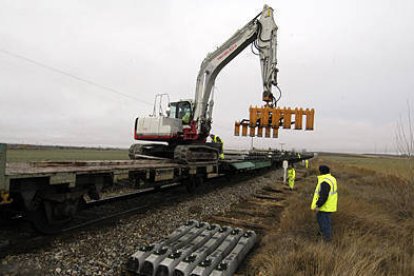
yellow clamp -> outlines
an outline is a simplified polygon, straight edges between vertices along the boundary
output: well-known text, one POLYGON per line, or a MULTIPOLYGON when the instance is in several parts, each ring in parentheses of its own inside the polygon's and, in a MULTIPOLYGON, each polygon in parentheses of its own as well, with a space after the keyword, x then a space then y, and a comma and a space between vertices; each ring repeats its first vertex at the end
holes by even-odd
POLYGON ((13 202, 13 199, 10 198, 10 194, 8 192, 2 191, 0 193, 0 205, 4 205, 9 204, 13 202))
POLYGON ((283 129, 291 129, 294 123, 294 129, 299 130, 303 129, 304 124, 306 130, 314 130, 314 122, 315 110, 306 108, 307 109, 300 108, 272 107, 266 106, 260 107, 254 106, 250 106, 249 111, 249 121, 235 122, 234 135, 236 136, 240 136, 261 137, 270 137, 277 138, 279 128, 283 126, 283 129), (306 117, 304 121, 303 115, 306 117))

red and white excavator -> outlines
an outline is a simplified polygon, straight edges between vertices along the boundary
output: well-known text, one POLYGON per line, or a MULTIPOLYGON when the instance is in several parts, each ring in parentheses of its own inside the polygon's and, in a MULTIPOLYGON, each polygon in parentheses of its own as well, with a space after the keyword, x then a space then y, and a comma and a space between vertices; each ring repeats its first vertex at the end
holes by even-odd
MULTIPOLYGON (((272 92, 272 86, 277 86, 277 64, 276 53, 277 43, 276 34, 278 28, 274 20, 273 9, 265 4, 262 11, 232 36, 214 52, 208 54, 202 63, 197 78, 195 100, 182 100, 175 102, 170 102, 166 114, 153 114, 152 116, 136 118, 135 123, 134 138, 139 141, 166 142, 164 143, 135 144, 131 146, 129 154, 131 159, 136 159, 149 157, 173 158, 180 162, 190 162, 218 160, 219 146, 205 142, 210 133, 212 121, 213 101, 212 92, 216 77, 223 68, 248 46, 252 45, 257 49, 261 67, 263 91, 263 101, 269 106, 274 106, 277 101, 272 92)), ((159 99, 163 100, 161 94, 159 99)))

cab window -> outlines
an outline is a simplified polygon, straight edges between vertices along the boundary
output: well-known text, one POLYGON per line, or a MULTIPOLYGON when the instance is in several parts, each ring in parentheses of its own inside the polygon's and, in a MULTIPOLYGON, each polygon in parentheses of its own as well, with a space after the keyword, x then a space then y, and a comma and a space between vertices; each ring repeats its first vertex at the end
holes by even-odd
POLYGON ((189 102, 180 102, 178 103, 177 104, 177 118, 182 120, 183 125, 184 124, 188 124, 190 123, 192 118, 191 105, 189 102))
POLYGON ((190 103, 186 102, 182 102, 178 103, 178 111, 177 118, 181 119, 185 116, 191 116, 191 108, 190 103))
POLYGON ((167 117, 172 118, 177 118, 177 105, 176 103, 172 103, 169 105, 170 111, 169 116, 167 117))

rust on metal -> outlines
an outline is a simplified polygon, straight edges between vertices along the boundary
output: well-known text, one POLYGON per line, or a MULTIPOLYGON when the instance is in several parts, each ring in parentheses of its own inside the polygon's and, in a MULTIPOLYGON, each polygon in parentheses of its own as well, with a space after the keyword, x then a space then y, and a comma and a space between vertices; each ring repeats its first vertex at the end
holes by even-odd
POLYGON ((314 128, 314 111, 315 113, 314 109, 308 110, 310 109, 306 109, 306 130, 313 130, 314 128))
POLYGON ((299 108, 295 108, 295 129, 300 130, 302 129, 303 110, 304 109, 299 108))
POLYGON ((236 136, 240 136, 240 125, 241 125, 239 121, 237 121, 235 122, 234 135, 236 136))

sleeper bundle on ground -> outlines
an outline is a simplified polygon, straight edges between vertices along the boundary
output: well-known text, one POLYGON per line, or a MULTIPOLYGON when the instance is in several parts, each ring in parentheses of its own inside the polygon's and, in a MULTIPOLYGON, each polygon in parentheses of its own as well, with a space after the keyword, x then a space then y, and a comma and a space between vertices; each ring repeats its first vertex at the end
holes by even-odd
POLYGON ((253 231, 207 223, 191 220, 178 228, 166 238, 156 243, 147 246, 143 246, 128 259, 126 266, 126 272, 133 275, 170 275, 178 276, 195 275, 199 276, 204 275, 233 275, 236 270, 242 261, 255 244, 257 234, 253 231))

